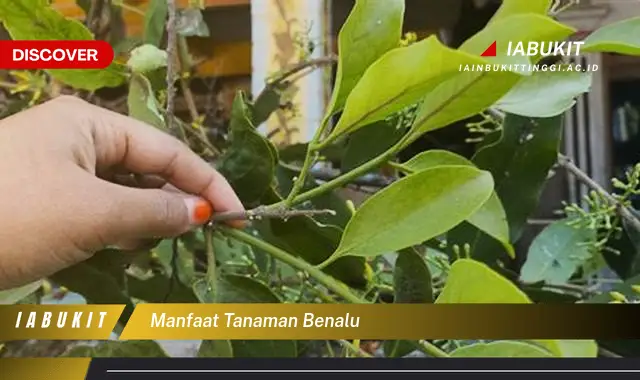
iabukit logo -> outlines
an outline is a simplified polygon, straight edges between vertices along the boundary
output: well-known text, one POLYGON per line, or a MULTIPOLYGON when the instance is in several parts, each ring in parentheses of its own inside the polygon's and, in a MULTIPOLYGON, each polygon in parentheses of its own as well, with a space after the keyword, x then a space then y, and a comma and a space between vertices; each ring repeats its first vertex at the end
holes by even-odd
MULTIPOLYGON (((592 64, 568 63, 561 61, 561 57, 576 57, 580 56, 580 51, 585 42, 581 41, 545 42, 517 42, 509 41, 505 55, 511 57, 536 57, 540 58, 551 57, 559 57, 560 62, 551 64, 543 63, 534 64, 508 63, 499 64, 495 63, 468 65, 460 65, 460 71, 515 71, 519 72, 552 71, 598 71, 598 65, 592 64)), ((496 40, 480 55, 483 57, 496 57, 498 52, 498 46, 496 40)))

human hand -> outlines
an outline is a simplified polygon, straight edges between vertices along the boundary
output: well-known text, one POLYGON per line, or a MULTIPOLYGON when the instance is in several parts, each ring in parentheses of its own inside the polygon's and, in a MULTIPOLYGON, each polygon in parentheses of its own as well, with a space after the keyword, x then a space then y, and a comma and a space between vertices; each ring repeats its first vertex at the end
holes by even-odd
POLYGON ((141 122, 92 105, 74 97, 62 96, 0 121, 0 190, 0 289, 15 287, 45 277, 88 258, 95 252, 109 245, 126 246, 141 240, 176 236, 208 221, 213 211, 244 211, 243 206, 226 180, 207 163, 174 138, 141 122), (141 189, 114 183, 114 178, 123 174, 134 173, 164 179, 155 188, 167 183, 163 188, 141 189))

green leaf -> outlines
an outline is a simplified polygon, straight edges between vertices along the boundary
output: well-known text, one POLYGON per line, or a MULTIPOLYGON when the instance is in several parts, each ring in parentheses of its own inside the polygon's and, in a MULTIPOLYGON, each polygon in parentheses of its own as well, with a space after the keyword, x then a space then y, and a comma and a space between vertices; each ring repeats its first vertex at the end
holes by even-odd
POLYGON ((165 120, 159 109, 160 106, 154 94, 150 82, 144 75, 138 74, 133 74, 130 80, 127 101, 129 116, 160 129, 166 129, 165 120))
POLYGON ((486 264, 470 259, 461 259, 452 264, 447 281, 444 288, 436 300, 435 304, 464 303, 530 303, 529 297, 508 280, 489 268, 486 264))
POLYGON ((196 8, 187 8, 179 12, 177 22, 177 31, 181 36, 188 37, 209 37, 210 33, 209 29, 203 17, 202 11, 196 8))
POLYGON ((409 46, 395 49, 388 52, 370 66, 347 98, 344 111, 332 133, 327 139, 331 140, 382 119, 417 102, 433 88, 447 80, 460 75, 460 67, 468 64, 473 65, 486 63, 485 60, 460 51, 451 49, 439 42, 435 35, 409 46))
MULTIPOLYGON (((83 24, 76 20, 66 18, 50 6, 48 0, 17 0, 12 2, 4 1, 0 2, 0 20, 13 40, 93 40, 93 35, 83 24)), ((93 91, 102 87, 116 87, 124 83, 126 76, 125 67, 114 62, 107 69, 63 69, 47 70, 54 78, 77 89, 82 89, 93 91)))
POLYGON ((386 120, 381 120, 370 126, 355 131, 349 138, 341 164, 341 170, 345 173, 373 159, 386 151, 398 142, 406 132, 406 128, 398 128, 386 120))
POLYGON ((608 249, 604 250, 603 255, 607 265, 622 279, 625 280, 640 274, 640 231, 637 231, 625 218, 621 218, 621 222, 623 229, 622 233, 618 236, 611 236, 606 245, 608 249))
POLYGON ((493 17, 489 22, 494 22, 513 15, 532 13, 543 15, 547 14, 553 0, 529 0, 525 1, 517 0, 504 0, 501 6, 493 17))
POLYGON ((497 357, 516 357, 527 358, 550 357, 554 356, 547 351, 535 345, 523 342, 513 341, 495 341, 497 342, 483 343, 479 343, 473 344, 459 348, 450 353, 450 357, 478 357, 482 358, 497 357))
POLYGON ((132 72, 144 74, 167 66, 168 58, 167 52, 156 47, 156 46, 148 44, 144 44, 132 50, 127 65, 131 70, 132 72))
POLYGON ((560 285, 566 283, 571 277, 592 255, 590 247, 586 243, 594 242, 596 237, 593 230, 571 226, 567 224, 568 220, 561 220, 547 226, 533 241, 529 248, 526 261, 521 270, 520 280, 525 283, 534 283, 543 281, 549 284, 560 285))
POLYGON ((279 109, 281 105, 281 94, 279 89, 268 86, 257 97, 251 106, 252 110, 252 121, 254 126, 258 126, 265 122, 270 117, 272 113, 279 109))
POLYGON ((396 260, 393 273, 394 289, 395 294, 394 303, 433 303, 433 294, 430 271, 425 261, 415 248, 407 248, 400 251, 396 260))
POLYGON ((586 52, 602 52, 615 53, 627 55, 640 55, 640 17, 635 17, 604 26, 594 32, 586 39, 581 51, 586 52))
MULTIPOLYGON (((467 221, 477 228, 500 242, 511 257, 515 256, 514 250, 509 241, 509 227, 507 221, 505 212, 501 202, 494 191, 489 199, 483 204, 481 208, 468 218, 467 221)), ((466 166, 475 167, 473 163, 465 158, 449 151, 439 150, 430 150, 417 155, 407 162, 402 164, 402 166, 414 172, 444 165, 466 166)), ((471 250, 473 253, 477 235, 464 241, 452 240, 460 245, 467 243, 471 245, 471 250)))
POLYGON ((256 131, 251 121, 251 116, 249 106, 243 93, 239 92, 233 103, 230 125, 230 145, 218 162, 217 167, 230 183, 240 198, 245 203, 252 203, 258 201, 271 185, 278 159, 276 150, 270 142, 256 131))
MULTIPOLYGON (((441 84, 430 92, 423 100, 411 133, 417 137, 422 134, 445 126, 457 121, 474 115, 488 108, 510 91, 522 76, 509 71, 493 71, 475 72, 465 71, 441 84)), ((572 34, 574 30, 547 17, 533 14, 524 14, 504 18, 490 24, 468 41, 460 49, 473 54, 480 54, 493 42, 498 40, 498 48, 503 52, 510 40, 527 43, 531 41, 554 41, 563 40, 572 34)))
MULTIPOLYGON (((218 290, 217 301, 220 303, 281 303, 280 299, 264 284, 248 277, 227 275, 220 278, 217 289, 218 290)), ((293 357, 297 356, 297 349, 295 341, 288 340, 266 341, 258 340, 254 341, 242 340, 231 341, 234 357, 293 357)))
POLYGON ((212 357, 225 358, 229 358, 234 357, 232 343, 228 340, 206 340, 201 343, 199 348, 197 356, 200 357, 212 357))
POLYGON ((518 240, 526 223, 527 219, 536 208, 543 188, 547 180, 549 172, 556 162, 562 136, 562 116, 551 118, 535 119, 511 115, 506 115, 502 130, 502 137, 498 142, 486 146, 479 150, 472 160, 477 167, 491 172, 495 181, 496 192, 506 212, 512 243, 518 240))
MULTIPOLYGON (((532 303, 525 293, 508 280, 489 268, 486 264, 471 259, 459 259, 451 266, 448 278, 443 290, 436 300, 436 304, 466 303, 481 304, 527 304, 532 303)), ((580 354, 591 357, 595 356, 594 348, 598 348, 593 340, 535 340, 534 343, 542 346, 556 356, 572 357, 580 354)))
POLYGON ((167 20, 168 11, 167 0, 151 0, 145 12, 144 19, 144 43, 156 46, 160 46, 164 33, 167 20))
MULTIPOLYGON (((528 64, 532 61, 526 56, 507 56, 509 43, 515 41, 522 42, 526 45, 532 41, 541 42, 560 41, 574 33, 575 29, 560 23, 545 15, 532 13, 517 13, 505 17, 501 17, 490 23, 482 30, 467 40, 460 46, 460 50, 473 54, 481 55, 492 43, 496 42, 496 57, 489 57, 488 61, 492 63, 517 64, 528 64)), ((525 73, 530 71, 511 66, 510 70, 525 73)))
POLYGON ((40 280, 15 288, 3 290, 0 290, 0 305, 8 305, 15 304, 37 291, 42 285, 42 280, 40 280))
MULTIPOLYGON (((552 117, 563 113, 572 107, 576 102, 575 98, 590 90, 592 74, 575 71, 545 71, 536 73, 531 76, 523 78, 502 98, 494 106, 507 113, 532 117, 552 117)), ((572 66, 562 66, 567 68, 572 66)))
POLYGON ((332 256, 333 260, 345 255, 370 257, 422 243, 449 230, 476 212, 489 197, 493 189, 493 181, 490 174, 467 166, 443 166, 425 170, 400 180, 374 195, 362 204, 348 224, 338 248, 332 256))
POLYGON ((367 68, 385 53, 398 46, 401 36, 405 5, 403 0, 388 0, 384 1, 368 0, 357 0, 354 7, 340 30, 338 37, 338 47, 339 57, 334 88, 324 121, 343 108, 347 98, 362 76, 367 68))
POLYGON ((152 341, 108 341, 99 343, 95 346, 77 346, 70 350, 65 356, 70 357, 132 357, 136 358, 163 357, 169 357, 162 347, 156 342, 152 341))

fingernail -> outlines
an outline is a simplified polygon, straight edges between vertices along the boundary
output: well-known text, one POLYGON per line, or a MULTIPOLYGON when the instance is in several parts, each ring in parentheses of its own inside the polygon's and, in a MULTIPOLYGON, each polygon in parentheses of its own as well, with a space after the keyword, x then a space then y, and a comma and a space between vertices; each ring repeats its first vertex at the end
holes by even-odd
POLYGON ((190 220, 191 224, 196 225, 202 225, 209 221, 211 218, 213 210, 211 204, 205 200, 200 198, 186 198, 185 201, 190 216, 190 220))

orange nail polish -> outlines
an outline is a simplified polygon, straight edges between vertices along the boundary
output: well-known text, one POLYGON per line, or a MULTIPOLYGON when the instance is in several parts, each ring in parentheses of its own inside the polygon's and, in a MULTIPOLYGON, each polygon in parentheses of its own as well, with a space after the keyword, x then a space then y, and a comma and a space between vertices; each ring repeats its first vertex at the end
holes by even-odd
POLYGON ((210 203, 204 200, 199 200, 195 202, 195 206, 193 209, 192 219, 195 224, 203 224, 210 220, 213 211, 210 203))

